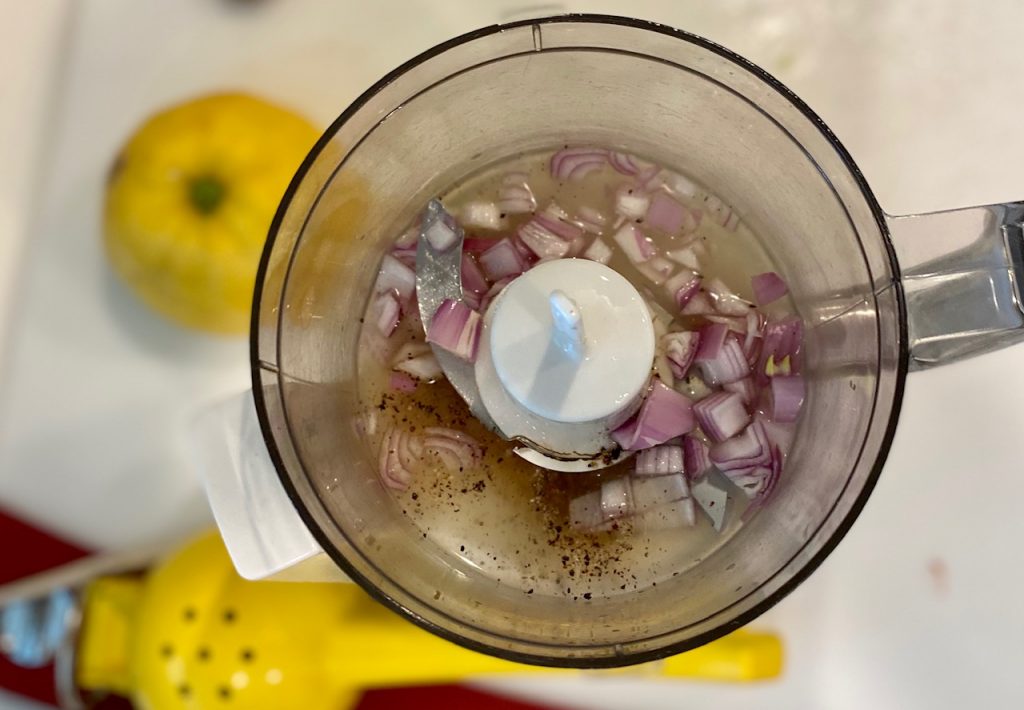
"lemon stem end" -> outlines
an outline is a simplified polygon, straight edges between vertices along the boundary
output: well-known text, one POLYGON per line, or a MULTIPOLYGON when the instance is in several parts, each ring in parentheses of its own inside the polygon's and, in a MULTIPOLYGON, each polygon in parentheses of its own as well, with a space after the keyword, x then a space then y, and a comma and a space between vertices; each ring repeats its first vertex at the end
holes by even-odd
POLYGON ((226 193, 226 186, 219 178, 207 175, 194 178, 189 185, 189 197, 192 204, 202 215, 211 215, 222 202, 226 193))

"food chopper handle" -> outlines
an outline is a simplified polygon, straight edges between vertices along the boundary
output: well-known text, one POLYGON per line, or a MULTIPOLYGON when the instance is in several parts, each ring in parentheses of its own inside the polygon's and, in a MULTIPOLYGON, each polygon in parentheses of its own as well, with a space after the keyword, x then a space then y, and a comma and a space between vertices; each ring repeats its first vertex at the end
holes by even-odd
POLYGON ((348 582, 352 581, 325 554, 301 519, 281 483, 262 436, 251 391, 246 391, 204 408, 192 421, 190 431, 190 448, 194 462, 202 478, 213 514, 235 568, 244 579, 255 580, 327 582, 348 582))
POLYGON ((1000 348, 1024 339, 1024 302, 1021 297, 1021 287, 1024 282, 1024 201, 906 216, 886 217, 901 271, 901 279, 907 302, 911 370, 924 369, 1000 348))

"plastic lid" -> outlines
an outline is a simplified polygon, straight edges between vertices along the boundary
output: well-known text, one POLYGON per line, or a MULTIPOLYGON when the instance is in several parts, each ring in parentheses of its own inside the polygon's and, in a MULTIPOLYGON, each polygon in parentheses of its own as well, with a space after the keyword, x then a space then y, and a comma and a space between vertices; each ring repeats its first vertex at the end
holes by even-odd
POLYGON ((649 312, 643 298, 625 278, 601 263, 578 259, 562 259, 538 265, 510 283, 495 303, 488 341, 494 366, 503 387, 520 405, 539 416, 559 422, 587 422, 611 417, 633 402, 648 380, 654 355, 654 333, 649 312))

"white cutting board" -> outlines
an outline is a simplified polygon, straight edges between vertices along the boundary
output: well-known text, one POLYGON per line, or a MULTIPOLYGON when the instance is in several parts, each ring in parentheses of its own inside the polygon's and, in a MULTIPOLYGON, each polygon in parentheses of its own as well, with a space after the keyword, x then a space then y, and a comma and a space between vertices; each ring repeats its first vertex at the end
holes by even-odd
MULTIPOLYGON (((23 213, 0 224, 23 243, 14 281, 0 283, 0 305, 14 309, 3 335, 0 392, 0 504, 88 545, 113 549, 177 534, 209 519, 201 493, 187 462, 186 421, 203 402, 248 385, 246 343, 190 335, 151 316, 113 279, 103 260, 98 229, 103 176, 118 145, 137 123, 158 107, 213 89, 246 88, 294 106, 325 125, 378 76, 419 51, 451 35, 507 17, 529 3, 452 1, 330 2, 271 0, 233 11, 223 0, 80 0, 74 6, 50 109, 36 125, 49 149, 30 222, 23 213)), ((885 476, 853 532, 817 574, 759 623, 783 631, 790 668, 782 682, 749 688, 638 682, 623 678, 505 680, 495 686, 583 707, 852 708, 1024 707, 1019 591, 1024 585, 1024 569, 1013 564, 1024 527, 1019 511, 1018 403, 1024 400, 1024 349, 1016 348, 910 379, 904 416, 885 476)), ((1005 0, 955 7, 923 0, 810 3, 729 0, 713 3, 650 1, 548 4, 642 16, 705 34, 763 64, 795 89, 821 114, 854 154, 887 210, 901 212, 1024 197, 1022 132, 1024 56, 1018 49, 1024 4, 1005 0)))
POLYGON ((99 233, 104 176, 121 142, 139 122, 159 107, 205 92, 228 89, 250 90, 296 107, 325 126, 360 92, 390 68, 450 34, 497 20, 493 11, 468 11, 477 3, 461 3, 457 19, 424 11, 427 3, 408 3, 406 12, 417 22, 395 23, 397 8, 384 3, 265 2, 248 8, 217 0, 150 2, 96 0, 75 4, 52 126, 50 160, 15 291, 5 359, 0 440, 0 500, 27 517, 93 547, 122 547, 192 529, 208 516, 199 485, 186 462, 185 424, 196 409, 212 398, 248 386, 247 340, 199 336, 169 325, 143 308, 107 268, 99 233), (372 29, 392 25, 388 38, 372 29))

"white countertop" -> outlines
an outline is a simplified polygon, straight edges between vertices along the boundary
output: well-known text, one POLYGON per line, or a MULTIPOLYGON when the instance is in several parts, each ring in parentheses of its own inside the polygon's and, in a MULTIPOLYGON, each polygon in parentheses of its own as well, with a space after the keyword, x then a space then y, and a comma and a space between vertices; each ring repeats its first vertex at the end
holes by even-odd
MULTIPOLYGON (((416 2, 341 3, 272 0, 244 11, 228 11, 223 1, 39 0, 0 8, 0 156, 0 452, 0 503, 87 543, 108 547, 175 533, 205 519, 205 508, 185 460, 180 426, 199 403, 247 383, 246 344, 183 335, 146 317, 107 273, 99 247, 98 218, 103 174, 114 149, 134 124, 156 107, 204 90, 231 86, 260 91, 328 122, 368 84, 398 63, 450 35, 501 19, 522 3, 416 2), (386 37, 366 29, 388 27, 386 37)), ((756 624, 783 634, 789 661, 782 681, 751 687, 643 682, 620 678, 502 680, 494 686, 582 707, 688 707, 939 708, 1024 706, 1022 568, 1014 564, 1024 525, 1015 493, 1019 475, 1017 402, 1024 401, 1024 348, 1017 347, 909 378, 904 411, 888 465, 866 509, 845 541, 812 578, 756 624)), ((806 99, 850 149, 887 211, 901 213, 1024 198, 1022 133, 1024 54, 1019 50, 1024 4, 1014 0, 962 3, 857 1, 820 3, 723 0, 714 4, 642 0, 550 3, 657 20, 709 36, 766 67, 806 99)))

